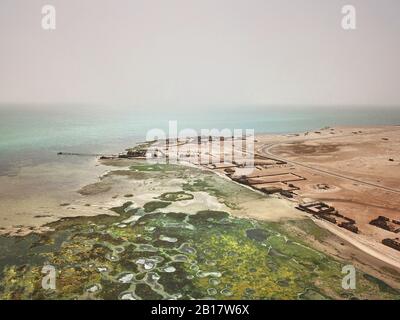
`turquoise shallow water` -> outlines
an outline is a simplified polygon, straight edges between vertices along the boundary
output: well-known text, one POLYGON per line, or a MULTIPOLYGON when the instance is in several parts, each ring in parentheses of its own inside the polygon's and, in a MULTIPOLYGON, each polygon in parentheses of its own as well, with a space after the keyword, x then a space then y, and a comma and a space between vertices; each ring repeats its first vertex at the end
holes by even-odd
POLYGON ((66 108, 54 107, 41 112, 34 108, 24 107, 0 107, 0 174, 7 172, 11 167, 15 167, 55 160, 57 151, 105 153, 113 153, 144 139, 147 131, 153 128, 160 128, 167 131, 169 120, 178 120, 178 129, 191 128, 200 131, 200 129, 254 129, 256 133, 281 133, 298 132, 312 130, 327 126, 350 125, 395 125, 400 124, 400 108, 317 108, 275 109, 236 108, 227 112, 216 110, 189 110, 182 112, 169 112, 165 110, 156 112, 145 111, 139 112, 126 110, 122 111, 108 109, 104 110, 75 107, 66 108))

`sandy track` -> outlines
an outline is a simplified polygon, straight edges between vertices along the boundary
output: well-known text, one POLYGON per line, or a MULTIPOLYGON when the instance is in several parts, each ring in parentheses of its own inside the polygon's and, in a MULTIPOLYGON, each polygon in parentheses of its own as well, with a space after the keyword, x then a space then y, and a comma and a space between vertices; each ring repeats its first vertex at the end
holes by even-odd
POLYGON ((389 247, 387 248, 373 241, 370 241, 364 237, 351 233, 343 229, 341 229, 330 223, 316 218, 311 219, 318 225, 326 229, 336 235, 342 239, 347 241, 357 248, 373 257, 378 259, 396 268, 400 269, 400 257, 393 254, 396 252, 392 250, 389 247))

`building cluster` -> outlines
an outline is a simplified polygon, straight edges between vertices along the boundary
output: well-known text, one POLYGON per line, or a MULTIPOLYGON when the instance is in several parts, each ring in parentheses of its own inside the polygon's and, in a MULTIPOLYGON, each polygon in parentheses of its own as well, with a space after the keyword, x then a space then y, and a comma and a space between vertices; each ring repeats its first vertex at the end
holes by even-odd
POLYGON ((388 218, 384 216, 379 216, 379 217, 370 221, 370 224, 383 229, 391 232, 398 233, 400 232, 400 221, 396 220, 391 220, 388 218))
POLYGON ((387 238, 383 240, 382 241, 383 244, 392 248, 396 250, 400 251, 400 242, 399 238, 392 239, 388 238, 387 238))
POLYGON ((341 214, 333 207, 326 204, 322 202, 313 202, 315 203, 301 204, 296 208, 298 209, 311 214, 317 218, 325 220, 337 225, 350 231, 355 233, 359 233, 358 227, 356 225, 356 221, 341 214))
MULTIPOLYGON (((396 233, 400 233, 400 221, 398 220, 392 219, 392 220, 384 216, 377 216, 379 217, 370 221, 370 224, 390 232, 396 233)), ((382 240, 383 244, 392 248, 396 250, 400 251, 400 243, 399 238, 392 239, 390 238, 386 238, 382 240)))

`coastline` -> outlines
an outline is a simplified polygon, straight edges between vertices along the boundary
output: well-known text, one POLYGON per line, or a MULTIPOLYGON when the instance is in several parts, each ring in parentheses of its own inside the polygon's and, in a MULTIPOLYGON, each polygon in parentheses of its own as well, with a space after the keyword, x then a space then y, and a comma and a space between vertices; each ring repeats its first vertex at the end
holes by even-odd
MULTIPOLYGON (((398 281, 399 277, 382 270, 394 268, 399 272, 399 256, 389 248, 385 248, 380 243, 376 248, 376 243, 365 241, 364 235, 357 236, 346 230, 341 229, 325 221, 313 218, 309 215, 295 209, 296 203, 302 200, 288 199, 281 195, 271 195, 266 197, 264 193, 253 188, 234 181, 218 170, 203 168, 195 174, 210 179, 210 183, 216 183, 222 186, 221 190, 227 190, 228 195, 230 189, 241 188, 247 191, 238 196, 224 195, 230 199, 228 202, 210 195, 207 189, 195 191, 193 200, 189 202, 177 202, 165 209, 159 209, 160 212, 177 211, 183 211, 192 214, 204 209, 228 212, 232 215, 239 218, 285 224, 286 221, 296 225, 296 221, 307 221, 311 218, 320 228, 330 233, 323 242, 310 235, 301 235, 302 239, 311 246, 341 260, 351 260, 362 270, 381 278, 394 287, 400 287, 398 281), (347 243, 345 248, 338 238, 347 243), (216 182, 217 177, 223 180, 216 182), (239 207, 232 203, 240 203, 239 207), (389 256, 384 252, 390 252, 389 256)), ((59 203, 53 203, 45 209, 57 211, 57 215, 32 216, 32 220, 26 219, 28 225, 1 229, 0 234, 10 236, 26 236, 31 233, 44 234, 52 231, 57 223, 67 218, 109 215, 115 215, 110 209, 123 205, 126 201, 130 201, 141 207, 154 200, 157 196, 166 192, 180 192, 182 184, 186 183, 179 176, 162 183, 153 181, 149 184, 145 182, 143 172, 127 170, 138 163, 138 160, 119 159, 102 161, 90 164, 95 168, 99 178, 95 181, 87 178, 80 180, 80 193, 75 192, 75 196, 59 203)), ((257 135, 256 150, 260 151, 260 143, 268 145, 273 141, 283 141, 286 145, 290 139, 295 141, 305 139, 298 134, 278 135, 257 135)), ((361 130, 372 130, 371 136, 377 132, 382 133, 382 128, 365 128, 361 130)), ((324 139, 318 132, 317 137, 309 136, 308 139, 324 139)), ((337 128, 337 130, 354 131, 356 128, 337 128)), ((196 166, 189 164, 188 168, 193 168, 197 172, 196 166)), ((295 234, 302 231, 295 226, 295 234)), ((344 135, 337 134, 339 138, 344 138, 344 135)))

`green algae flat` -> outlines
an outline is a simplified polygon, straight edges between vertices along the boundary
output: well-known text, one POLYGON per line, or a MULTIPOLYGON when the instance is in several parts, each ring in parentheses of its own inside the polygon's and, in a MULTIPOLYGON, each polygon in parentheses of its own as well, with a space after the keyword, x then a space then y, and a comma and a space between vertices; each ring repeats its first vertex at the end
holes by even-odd
POLYGON ((182 167, 177 165, 171 164, 138 164, 130 166, 130 170, 135 171, 154 172, 174 172, 178 170, 182 170, 182 167))
MULTIPOLYGON (((155 213, 145 215, 134 224, 122 229, 116 226, 130 214, 125 213, 118 217, 97 217, 76 219, 74 224, 62 225, 61 229, 68 234, 60 247, 50 249, 41 243, 37 254, 32 254, 28 246, 20 247, 19 255, 39 256, 43 258, 24 262, 19 266, 16 260, 3 268, 0 295, 2 299, 59 298, 64 299, 87 298, 115 299, 128 297, 136 299, 205 298, 211 296, 218 299, 306 299, 339 298, 348 293, 341 288, 341 264, 325 255, 294 241, 288 242, 285 237, 266 223, 244 219, 234 218, 223 212, 200 212, 194 216, 181 213, 155 213), (46 291, 40 288, 41 264, 44 259, 57 268, 57 291, 46 291), (184 221, 192 224, 194 229, 167 226, 173 222, 178 225, 184 221), (88 289, 97 284, 102 288, 87 295, 88 289), (161 236, 177 240, 173 242, 159 241, 161 236), (254 239, 254 230, 258 230, 254 239)), ((371 276, 365 275, 358 280, 358 286, 353 295, 364 299, 376 294, 383 298, 399 298, 399 292, 379 282, 371 281, 371 276)), ((28 241, 32 245, 41 240, 36 236, 28 241)), ((1 241, 19 241, 11 238, 2 238, 1 241)), ((57 236, 59 231, 50 234, 51 239, 57 236)))
POLYGON ((163 193, 159 198, 160 200, 167 201, 178 201, 191 200, 195 197, 191 194, 183 191, 178 191, 180 192, 171 192, 163 193))
POLYGON ((144 209, 146 213, 155 211, 155 210, 159 209, 164 208, 171 204, 171 202, 161 201, 153 201, 149 202, 144 205, 144 209))
MULTIPOLYGON (((358 271, 356 290, 347 291, 342 288, 342 267, 348 263, 338 261, 312 248, 283 229, 279 223, 260 221, 235 217, 224 211, 214 210, 201 210, 194 214, 183 212, 166 212, 170 201, 151 201, 140 207, 133 207, 133 202, 129 201, 110 210, 117 216, 103 215, 92 217, 66 218, 48 225, 55 230, 43 235, 30 235, 22 238, 0 237, 0 248, 4 254, 0 261, 0 299, 200 299, 204 298, 233 299, 400 299, 400 293, 379 279, 358 271), (41 269, 44 264, 51 264, 57 271, 56 290, 44 290, 41 286, 42 274, 41 269)), ((232 201, 228 193, 214 191, 221 189, 216 178, 214 188, 208 189, 200 182, 190 183, 192 192, 197 192, 197 188, 223 200, 232 201)), ((325 234, 311 221, 299 222, 319 238, 325 234)), ((188 194, 189 188, 187 184, 183 191, 172 191, 166 194, 188 194)), ((145 174, 153 175, 152 170, 145 169, 145 174)), ((166 192, 157 197, 164 200, 166 192)), ((161 165, 157 165, 154 170, 159 170, 161 165)))

